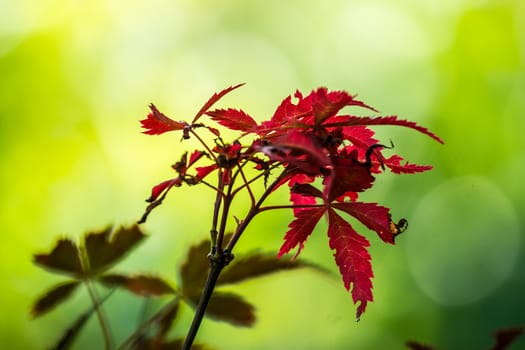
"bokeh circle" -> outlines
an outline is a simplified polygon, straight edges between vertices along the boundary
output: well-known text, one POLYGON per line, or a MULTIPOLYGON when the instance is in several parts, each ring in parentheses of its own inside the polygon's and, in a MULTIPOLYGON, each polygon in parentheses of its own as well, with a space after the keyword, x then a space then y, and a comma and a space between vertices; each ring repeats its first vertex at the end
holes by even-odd
POLYGON ((469 176, 452 179, 438 186, 420 201, 411 219, 406 244, 407 257, 411 273, 424 293, 437 302, 443 305, 461 305, 477 301, 487 296, 503 283, 512 271, 518 254, 520 237, 517 214, 507 196, 492 182, 482 177, 469 176))

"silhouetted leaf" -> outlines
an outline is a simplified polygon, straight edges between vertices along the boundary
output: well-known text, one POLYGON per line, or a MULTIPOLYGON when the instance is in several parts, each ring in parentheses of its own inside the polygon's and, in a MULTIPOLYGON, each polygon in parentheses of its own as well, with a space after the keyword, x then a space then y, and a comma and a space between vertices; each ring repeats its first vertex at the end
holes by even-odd
POLYGON ((150 330, 155 326, 159 326, 159 332, 163 332, 169 326, 167 321, 171 318, 171 322, 175 318, 180 302, 179 296, 175 297, 169 302, 164 305, 149 318, 141 323, 139 327, 126 339, 119 345, 118 349, 141 349, 145 348, 140 346, 144 345, 144 341, 150 339, 146 336, 154 333, 150 330))
MULTIPOLYGON (((240 296, 232 293, 220 292, 214 292, 207 307, 205 316, 209 317, 216 320, 226 322, 236 326, 247 327, 253 326, 256 320, 255 310, 254 306, 247 302, 240 296)), ((198 294, 191 297, 191 301, 196 305, 198 304, 200 296, 198 294)))
POLYGON ((159 328, 156 338, 161 339, 165 339, 165 338, 173 323, 178 313, 180 304, 178 302, 172 304, 162 315, 157 321, 159 328))
POLYGON ((209 261, 207 257, 210 250, 210 242, 207 239, 199 244, 191 247, 188 252, 186 260, 181 267, 180 271, 183 293, 186 295, 192 295, 201 291, 205 283, 209 269, 209 261))
POLYGON ((174 293, 174 289, 165 282, 165 281, 158 277, 146 275, 139 275, 129 276, 118 274, 107 274, 98 278, 99 281, 108 286, 124 288, 133 293, 142 296, 159 296, 174 293))
POLYGON ((78 281, 73 281, 57 285, 49 290, 43 295, 37 299, 32 308, 31 313, 34 318, 38 317, 49 311, 58 305, 66 300, 74 291, 80 282, 78 281))
POLYGON ((419 343, 420 342, 412 341, 408 341, 404 344, 410 349, 415 350, 436 350, 436 348, 432 346, 419 343))
POLYGON ((495 344, 491 348, 491 350, 502 350, 507 349, 507 347, 513 343, 516 338, 525 333, 525 327, 516 327, 512 328, 502 329, 493 334, 495 340, 495 344))
POLYGON ((33 262, 45 268, 70 275, 82 275, 83 271, 79 255, 78 247, 70 239, 60 239, 56 244, 50 254, 35 254, 33 262))
POLYGON ((93 305, 76 319, 74 323, 66 330, 60 338, 56 345, 51 348, 53 350, 65 350, 70 348, 76 338, 96 309, 98 307, 108 299, 108 298, 113 292, 111 291, 101 300, 99 305, 93 305))
POLYGON ((304 261, 296 260, 285 260, 277 259, 273 254, 271 255, 259 253, 255 253, 244 257, 238 257, 228 266, 222 272, 218 280, 217 285, 233 284, 253 278, 260 277, 270 274, 282 271, 308 267, 316 269, 325 272, 327 271, 318 266, 304 261))
POLYGON ((109 268, 121 259, 146 237, 136 224, 128 228, 123 227, 111 234, 112 228, 107 228, 99 232, 90 233, 85 238, 85 247, 89 261, 90 273, 93 274, 99 273, 109 268))

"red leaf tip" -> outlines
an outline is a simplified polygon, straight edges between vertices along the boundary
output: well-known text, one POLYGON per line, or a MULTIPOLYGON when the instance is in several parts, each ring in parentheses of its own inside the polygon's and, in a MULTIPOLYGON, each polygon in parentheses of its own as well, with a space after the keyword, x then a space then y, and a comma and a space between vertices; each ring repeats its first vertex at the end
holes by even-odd
POLYGON ((158 110, 154 104, 150 104, 149 107, 151 111, 147 116, 147 118, 140 121, 141 125, 145 129, 144 134, 153 135, 159 135, 169 131, 176 130, 181 130, 185 128, 185 123, 175 121, 165 115, 158 110))

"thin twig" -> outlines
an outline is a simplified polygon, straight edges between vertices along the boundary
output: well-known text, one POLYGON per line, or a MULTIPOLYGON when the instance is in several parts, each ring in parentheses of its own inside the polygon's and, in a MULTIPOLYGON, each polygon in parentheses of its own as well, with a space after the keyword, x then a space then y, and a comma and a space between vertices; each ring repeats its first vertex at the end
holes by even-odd
POLYGON ((105 345, 105 349, 109 350, 114 349, 114 346, 108 321, 103 310, 100 306, 101 306, 101 302, 99 297, 94 286, 93 285, 91 280, 85 278, 84 282, 88 290, 88 292, 95 309, 103 335, 105 345))
POLYGON ((179 299, 180 299, 179 295, 176 295, 175 298, 165 305, 158 311, 147 320, 142 323, 118 348, 118 350, 131 349, 137 340, 139 340, 152 325, 167 314, 174 305, 179 303, 179 299))

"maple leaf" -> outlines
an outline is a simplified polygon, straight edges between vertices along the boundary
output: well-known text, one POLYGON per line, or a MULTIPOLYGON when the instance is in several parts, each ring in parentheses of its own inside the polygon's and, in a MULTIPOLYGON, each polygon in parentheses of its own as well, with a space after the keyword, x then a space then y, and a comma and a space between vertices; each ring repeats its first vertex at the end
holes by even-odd
POLYGON ((160 296, 174 293, 174 289, 168 285, 165 281, 158 277, 149 275, 136 275, 130 276, 119 274, 105 274, 99 278, 99 281, 111 287, 118 287, 126 289, 135 294, 142 296, 160 296))
POLYGON ((67 299, 77 288, 80 283, 79 281, 74 280, 59 284, 55 286, 51 289, 45 292, 33 305, 31 312, 32 316, 36 318, 49 311, 67 299))
POLYGON ((342 196, 348 195, 348 193, 352 193, 361 192, 371 187, 375 179, 371 174, 369 168, 366 164, 360 163, 357 159, 357 151, 349 153, 344 149, 339 155, 331 157, 333 165, 330 174, 324 178, 323 184, 325 185, 324 193, 328 203, 342 196))
POLYGON ((284 238, 285 241, 281 247, 278 254, 278 259, 288 252, 292 249, 299 245, 298 251, 296 255, 297 256, 303 248, 305 243, 325 211, 324 206, 319 208, 307 209, 297 212, 296 217, 289 225, 289 229, 284 238))
POLYGON ((215 170, 219 168, 218 167, 216 164, 213 164, 208 166, 202 167, 198 167, 196 168, 197 174, 197 178, 199 179, 203 179, 209 174, 215 170))
POLYGON ((291 102, 291 96, 288 96, 283 100, 274 113, 273 117, 271 118, 271 122, 274 126, 278 126, 290 120, 297 118, 301 114, 305 112, 298 110, 297 106, 291 102))
POLYGON ((375 133, 372 130, 365 126, 351 126, 342 128, 343 137, 357 147, 362 150, 366 150, 373 145, 378 143, 378 140, 373 137, 375 133))
POLYGON ((351 202, 346 202, 342 203, 332 203, 330 207, 346 212, 361 222, 368 228, 376 232, 378 235, 384 242, 394 244, 394 234, 391 229, 391 222, 389 210, 387 207, 380 206, 375 203, 351 202))
POLYGON ((169 131, 178 130, 182 130, 187 125, 184 123, 175 121, 165 115, 158 110, 154 104, 150 104, 151 112, 148 114, 146 119, 140 121, 144 129, 147 129, 142 133, 152 135, 159 135, 169 131))
POLYGON ((312 107, 316 125, 318 125, 333 116, 345 106, 357 106, 366 108, 378 112, 374 108, 367 105, 361 101, 355 100, 353 96, 344 91, 334 91, 328 92, 327 88, 321 87, 311 93, 312 99, 312 107))
POLYGON ((108 269, 122 259, 147 237, 136 224, 129 227, 121 227, 114 231, 111 226, 96 232, 92 232, 84 236, 86 256, 89 262, 90 273, 94 274, 102 272, 108 269))
POLYGON ((402 166, 401 161, 404 159, 398 155, 394 155, 389 158, 384 160, 382 163, 389 168, 390 168, 393 173, 400 174, 412 174, 427 171, 432 169, 434 167, 430 166, 411 164, 406 162, 402 166))
POLYGON ((71 275, 80 276, 84 274, 84 272, 80 258, 80 252, 78 246, 72 241, 68 239, 60 239, 55 245, 50 254, 34 254, 34 262, 44 268, 61 273, 71 275))
POLYGON ((418 131, 429 136, 440 143, 444 145, 444 141, 426 128, 420 126, 414 122, 403 120, 398 119, 397 116, 390 116, 370 117, 348 115, 344 116, 338 116, 346 121, 338 121, 331 123, 324 124, 325 127, 345 126, 364 125, 394 125, 407 127, 418 131))
POLYGON ((257 122, 251 117, 243 111, 235 109, 230 108, 228 109, 217 109, 213 111, 206 112, 206 114, 212 118, 213 120, 226 127, 233 130, 248 131, 252 129, 257 126, 257 122))
POLYGON ((303 172, 310 175, 316 175, 325 167, 330 165, 330 159, 324 150, 319 144, 317 139, 311 135, 294 130, 289 133, 278 138, 269 143, 255 146, 257 149, 268 156, 273 161, 279 161, 286 164, 290 167, 297 167, 303 172))
POLYGON ((225 95, 230 92, 244 85, 245 85, 245 83, 241 83, 222 90, 218 93, 213 94, 209 99, 201 108, 197 113, 194 118, 192 122, 192 124, 194 123, 204 114, 219 100, 225 95))
MULTIPOLYGON (((313 196, 308 193, 307 195, 297 192, 299 187, 302 187, 303 185, 299 184, 294 184, 290 190, 290 201, 294 204, 293 208, 294 216, 300 211, 305 210, 304 205, 316 205, 316 197, 321 198, 315 195, 313 196)), ((317 191, 322 195, 319 190, 318 190, 312 186, 308 185, 304 185, 304 186, 308 186, 317 191)))
POLYGON ((330 248, 335 250, 334 258, 342 276, 345 288, 351 292, 354 303, 360 302, 356 312, 356 320, 359 320, 361 315, 366 309, 367 303, 373 300, 371 279, 373 275, 370 255, 367 250, 370 245, 367 239, 357 233, 348 222, 341 217, 332 209, 328 209, 328 219, 329 223, 328 230, 329 242, 330 248))
POLYGON ((158 199, 161 194, 166 193, 174 186, 178 187, 182 184, 182 180, 178 177, 163 182, 157 185, 152 188, 150 197, 145 201, 148 202, 153 202, 158 199))
MULTIPOLYGON (((299 245, 296 256, 301 252, 307 239, 311 234, 321 217, 326 213, 328 217, 328 232, 330 248, 335 250, 335 259, 341 273, 345 287, 348 291, 352 286, 352 295, 354 303, 360 302, 356 312, 356 319, 359 320, 360 316, 365 310, 368 302, 373 300, 371 279, 373 275, 370 257, 367 248, 370 244, 365 238, 357 233, 348 222, 341 217, 334 209, 339 210, 351 215, 370 229, 376 232, 383 241, 394 244, 394 236, 400 232, 392 232, 392 223, 389 209, 373 203, 351 202, 333 202, 317 207, 294 210, 295 219, 291 222, 278 255, 280 257, 299 245)), ((323 194, 310 184, 294 184, 291 189, 292 193, 299 197, 298 201, 310 203, 307 199, 322 198, 323 194)))

